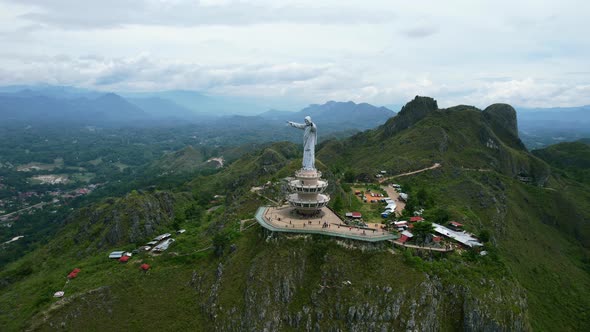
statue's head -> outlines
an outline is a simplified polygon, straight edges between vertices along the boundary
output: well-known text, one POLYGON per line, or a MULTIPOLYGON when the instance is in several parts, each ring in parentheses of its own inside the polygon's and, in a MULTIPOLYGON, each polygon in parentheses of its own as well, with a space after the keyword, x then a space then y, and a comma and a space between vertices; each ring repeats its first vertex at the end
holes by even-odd
POLYGON ((306 124, 309 125, 313 122, 311 122, 311 118, 310 116, 306 116, 304 119, 306 124))

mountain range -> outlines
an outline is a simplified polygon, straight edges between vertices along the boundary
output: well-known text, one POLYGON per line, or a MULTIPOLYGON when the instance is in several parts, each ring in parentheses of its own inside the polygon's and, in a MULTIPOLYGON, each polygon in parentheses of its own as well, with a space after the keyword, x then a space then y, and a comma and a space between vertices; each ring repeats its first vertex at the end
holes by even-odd
POLYGON ((330 101, 322 105, 312 105, 298 112, 268 111, 258 116, 248 115, 233 115, 229 112, 234 109, 231 102, 225 110, 222 106, 223 102, 191 91, 174 91, 146 94, 124 94, 128 97, 113 93, 104 93, 88 90, 66 87, 43 86, 39 87, 18 86, 0 88, 0 113, 3 117, 2 125, 25 125, 32 124, 109 126, 113 127, 177 125, 187 123, 204 126, 213 129, 220 129, 231 127, 260 132, 260 121, 264 121, 265 125, 282 130, 285 120, 303 121, 303 116, 312 115, 323 124, 325 133, 340 132, 350 130, 364 130, 375 126, 396 114, 383 107, 377 107, 364 103, 359 104, 330 101))

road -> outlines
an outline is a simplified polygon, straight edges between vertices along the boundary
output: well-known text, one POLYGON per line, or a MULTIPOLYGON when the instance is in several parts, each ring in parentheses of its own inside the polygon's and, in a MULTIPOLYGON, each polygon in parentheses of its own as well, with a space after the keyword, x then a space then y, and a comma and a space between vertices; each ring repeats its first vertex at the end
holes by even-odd
POLYGON ((0 219, 2 219, 6 217, 9 217, 15 214, 35 208, 40 208, 47 204, 51 203, 49 202, 42 202, 37 204, 18 210, 1 216, 0 215, 0 219))
POLYGON ((435 169, 441 167, 442 165, 438 163, 434 163, 433 166, 414 171, 400 174, 391 176, 389 177, 379 179, 380 184, 381 183, 390 179, 411 175, 423 172, 429 170, 435 169))
POLYGON ((386 191, 387 195, 396 202, 396 207, 395 212, 396 216, 401 216, 406 204, 402 201, 399 198, 399 194, 395 189, 390 186, 386 186, 384 184, 381 188, 386 191))

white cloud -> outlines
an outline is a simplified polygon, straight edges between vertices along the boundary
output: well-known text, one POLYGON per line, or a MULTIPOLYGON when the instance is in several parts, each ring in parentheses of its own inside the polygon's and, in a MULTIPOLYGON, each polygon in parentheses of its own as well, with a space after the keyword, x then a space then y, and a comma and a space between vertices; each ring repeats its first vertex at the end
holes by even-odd
POLYGON ((45 1, 41 0, 0 2, 0 84, 43 82, 113 90, 197 89, 208 93, 283 97, 305 101, 322 102, 329 99, 363 101, 379 104, 403 103, 417 95, 431 95, 443 106, 462 103, 484 107, 497 101, 526 106, 570 106, 590 103, 589 96, 590 41, 584 32, 590 30, 586 13, 590 11, 590 2, 562 1, 483 1, 457 0, 451 5, 433 0, 426 0, 416 4, 405 1, 365 0, 361 2, 323 1, 244 1, 222 0, 193 1, 183 0, 110 0, 89 2, 69 0, 45 1))

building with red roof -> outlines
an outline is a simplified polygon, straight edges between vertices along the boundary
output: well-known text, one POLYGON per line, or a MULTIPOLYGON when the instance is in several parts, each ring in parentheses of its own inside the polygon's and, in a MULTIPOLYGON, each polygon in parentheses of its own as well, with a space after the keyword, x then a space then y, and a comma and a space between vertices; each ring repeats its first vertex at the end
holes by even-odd
POLYGON ((401 237, 397 240, 402 243, 406 243, 410 238, 409 237, 405 235, 401 235, 401 237))
POLYGON ((451 228, 455 230, 460 230, 458 231, 462 230, 463 224, 460 223, 455 221, 450 221, 449 224, 451 228))
POLYGON ((145 263, 141 265, 140 268, 141 269, 144 271, 146 271, 150 269, 151 268, 149 264, 145 264, 145 263))
POLYGON ((129 262, 127 261, 131 258, 128 256, 123 256, 119 258, 119 261, 123 263, 129 262))
POLYGON ((362 214, 359 212, 351 212, 350 214, 352 218, 353 218, 357 219, 362 218, 362 214))
POLYGON ((414 217, 410 217, 410 222, 419 222, 424 221, 424 218, 420 216, 412 216, 414 217))

